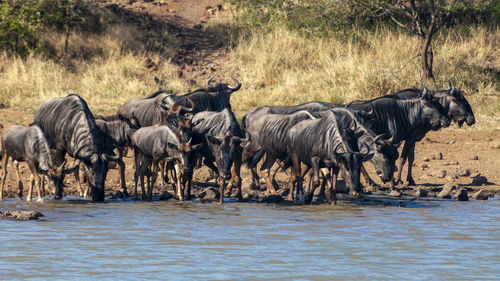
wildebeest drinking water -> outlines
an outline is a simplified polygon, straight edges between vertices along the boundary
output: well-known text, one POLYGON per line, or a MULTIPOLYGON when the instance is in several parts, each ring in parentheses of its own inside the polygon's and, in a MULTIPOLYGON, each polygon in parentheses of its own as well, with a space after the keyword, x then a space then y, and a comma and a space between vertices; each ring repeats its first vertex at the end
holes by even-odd
POLYGON ((65 161, 57 167, 54 164, 52 153, 46 136, 39 124, 35 122, 28 127, 16 125, 10 127, 2 134, 2 153, 3 175, 0 193, 0 200, 3 200, 3 191, 7 174, 7 164, 10 157, 16 161, 16 170, 18 179, 19 197, 22 198, 22 184, 19 171, 19 162, 27 162, 29 168, 32 174, 27 200, 31 202, 32 194, 32 188, 36 183, 38 196, 41 201, 41 190, 43 182, 39 174, 48 175, 58 190, 63 185, 64 175, 72 172, 76 168, 64 169, 65 161))
MULTIPOLYGON (((104 201, 104 187, 108 169, 107 164, 108 161, 116 161, 121 158, 121 155, 115 156, 103 152, 103 136, 97 126, 93 115, 88 107, 87 103, 79 95, 71 94, 66 97, 50 99, 38 107, 35 113, 35 121, 39 123, 50 140, 52 148, 56 150, 55 159, 55 165, 60 166, 64 161, 66 154, 84 163, 87 167, 89 183, 91 187, 93 201, 104 201)), ((61 199, 63 195, 62 186, 56 188, 55 199, 61 199)))

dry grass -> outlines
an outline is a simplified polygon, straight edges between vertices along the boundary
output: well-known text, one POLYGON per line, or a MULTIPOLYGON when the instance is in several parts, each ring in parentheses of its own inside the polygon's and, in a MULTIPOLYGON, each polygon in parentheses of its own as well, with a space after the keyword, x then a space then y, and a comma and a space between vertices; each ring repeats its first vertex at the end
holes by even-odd
MULTIPOLYGON (((276 27, 272 32, 257 33, 239 39, 223 63, 223 71, 216 76, 234 76, 243 83, 243 88, 232 97, 233 108, 238 115, 242 115, 256 106, 265 105, 288 105, 314 100, 320 100, 336 103, 345 103, 354 99, 368 99, 409 87, 420 85, 421 70, 418 55, 419 42, 410 34, 382 29, 374 33, 356 34, 355 39, 321 38, 308 39, 299 33, 276 27)), ((86 99, 95 112, 112 112, 129 99, 147 95, 158 89, 159 85, 154 82, 154 75, 164 81, 164 87, 183 94, 190 87, 187 81, 177 78, 177 67, 162 55, 150 52, 139 46, 137 30, 128 26, 117 26, 109 29, 105 34, 90 37, 82 34, 74 34, 70 39, 70 63, 62 59, 48 59, 41 56, 33 56, 23 59, 0 54, 0 102, 21 110, 32 110, 48 98, 77 93, 86 99), (144 66, 146 57, 157 63, 157 70, 152 71, 144 66)), ((489 31, 483 28, 471 29, 469 35, 451 32, 435 39, 435 73, 439 88, 446 88, 449 78, 464 90, 476 113, 479 124, 500 128, 500 87, 498 83, 500 67, 500 30, 489 31)), ((62 53, 64 43, 62 34, 48 33, 47 40, 50 46, 62 53)), ((232 18, 223 18, 213 24, 213 29, 229 24, 232 18)), ((205 81, 196 81, 201 84, 205 81)))
MULTIPOLYGON (((260 105, 279 105, 294 104, 314 100, 320 100, 336 103, 345 103, 355 99, 367 99, 379 96, 412 86, 420 86, 421 69, 418 55, 419 41, 408 33, 383 30, 373 33, 368 33, 358 37, 363 39, 342 40, 335 38, 322 38, 308 39, 295 32, 278 28, 269 33, 252 35, 249 39, 242 40, 230 54, 226 67, 244 82, 245 89, 233 97, 234 109, 240 114, 260 105)), ((471 29, 469 37, 452 33, 435 39, 435 74, 439 88, 447 87, 449 79, 464 90, 476 113, 479 122, 489 126, 500 127, 499 117, 492 116, 500 114, 500 90, 498 82, 498 72, 500 68, 500 55, 497 47, 500 43, 500 30, 488 31, 482 28, 471 29)))

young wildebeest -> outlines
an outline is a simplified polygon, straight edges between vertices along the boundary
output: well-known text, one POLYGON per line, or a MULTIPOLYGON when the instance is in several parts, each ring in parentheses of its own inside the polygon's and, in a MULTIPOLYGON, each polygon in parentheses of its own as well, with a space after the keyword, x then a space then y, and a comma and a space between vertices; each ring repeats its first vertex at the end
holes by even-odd
POLYGON ((201 148, 202 144, 191 146, 190 140, 185 140, 182 134, 168 124, 166 125, 155 125, 138 129, 132 136, 132 142, 134 147, 136 172, 134 174, 135 187, 133 195, 137 196, 137 186, 139 178, 141 183, 142 196, 144 200, 152 200, 152 192, 157 175, 159 162, 164 159, 168 162, 172 162, 177 176, 177 195, 180 201, 184 201, 184 194, 183 181, 184 173, 192 173, 188 169, 187 163, 190 163, 190 159, 194 151, 201 148), (146 194, 144 187, 144 178, 145 174, 148 178, 148 189, 146 194))
MULTIPOLYGON (((89 183, 91 187, 93 201, 104 201, 104 186, 108 169, 107 164, 108 161, 118 161, 122 155, 115 156, 103 149, 105 142, 103 139, 103 135, 98 128, 94 118, 86 102, 75 93, 63 98, 54 98, 45 102, 37 108, 35 115, 35 121, 39 123, 48 137, 51 141, 51 148, 56 149, 55 164, 59 166, 63 163, 66 153, 84 163, 87 168, 89 183)), ((63 195, 62 185, 56 188, 55 199, 61 199, 63 195)))
MULTIPOLYGON (((353 102, 345 106, 350 109, 362 112, 368 117, 363 120, 366 127, 370 129, 377 134, 383 134, 391 138, 392 144, 398 145, 403 141, 415 142, 418 138, 419 134, 415 134, 418 132, 433 130, 439 130, 440 128, 449 126, 450 122, 444 109, 438 101, 430 94, 426 92, 419 98, 408 100, 401 100, 388 97, 381 97, 370 101, 362 102, 353 102)), ((394 189, 394 179, 391 182, 391 189, 394 189)), ((402 154, 401 157, 407 157, 402 154)))
MULTIPOLYGON (((267 157, 261 167, 268 191, 273 195, 277 194, 272 182, 272 178, 270 174, 270 169, 277 159, 281 161, 285 160, 289 154, 287 147, 287 135, 289 128, 303 120, 316 118, 310 112, 302 110, 291 114, 266 114, 253 118, 252 122, 247 124, 246 132, 250 135, 251 140, 250 144, 246 146, 243 152, 242 159, 244 163, 249 163, 249 168, 254 168, 258 161, 253 161, 257 153, 264 151, 267 157)), ((294 186, 293 184, 297 179, 295 175, 290 177, 290 187, 294 186)), ((293 200, 293 190, 291 190, 289 196, 289 200, 293 200)))
MULTIPOLYGON (((228 189, 232 186, 236 185, 238 190, 238 199, 242 201, 240 172, 241 162, 241 154, 242 150, 241 146, 245 145, 248 139, 243 139, 243 132, 240 127, 233 112, 229 109, 225 109, 220 112, 213 112, 209 111, 197 113, 193 118, 193 123, 197 123, 193 128, 193 139, 196 143, 200 143, 204 144, 203 149, 199 152, 204 159, 204 164, 206 165, 219 175, 219 182, 220 190, 219 203, 223 202, 225 180, 231 179, 228 189)), ((190 192, 191 176, 188 180, 188 197, 190 192)))
POLYGON ((31 201, 32 195, 32 189, 36 180, 38 199, 42 200, 40 190, 42 187, 43 181, 39 174, 48 175, 58 190, 63 185, 64 175, 72 172, 76 168, 64 169, 65 160, 60 166, 54 166, 52 155, 48 141, 41 127, 37 123, 33 123, 28 127, 17 125, 12 126, 7 129, 2 136, 2 161, 4 169, 0 193, 0 200, 3 200, 3 193, 7 172, 7 164, 10 157, 16 161, 16 170, 18 179, 19 193, 19 197, 22 198, 22 185, 19 170, 19 162, 27 162, 32 175, 28 194, 27 201, 31 201))
MULTIPOLYGON (((440 90, 431 93, 444 109, 447 114, 449 120, 457 123, 460 128, 465 121, 468 126, 475 124, 475 118, 470 105, 460 89, 456 89, 450 81, 450 88, 446 90, 440 90)), ((412 168, 414 157, 415 143, 424 137, 428 130, 424 129, 415 131, 415 137, 406 140, 402 151, 402 156, 397 177, 396 178, 396 183, 402 183, 401 178, 402 173, 405 162, 408 160, 408 170, 407 179, 408 185, 416 185, 412 176, 412 168)), ((388 95, 386 96, 405 100, 412 99, 418 99, 426 92, 430 92, 427 88, 422 90, 415 88, 402 90, 394 94, 388 95)))

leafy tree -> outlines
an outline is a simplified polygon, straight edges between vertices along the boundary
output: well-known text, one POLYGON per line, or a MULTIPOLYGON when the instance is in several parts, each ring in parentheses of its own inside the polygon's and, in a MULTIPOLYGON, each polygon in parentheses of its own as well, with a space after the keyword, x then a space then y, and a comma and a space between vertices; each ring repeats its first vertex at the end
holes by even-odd
POLYGON ((42 41, 39 35, 39 32, 42 27, 42 23, 39 9, 40 5, 40 1, 36 0, 28 1, 6 0, 0 0, 0 48, 4 49, 10 52, 25 55, 29 53, 30 51, 38 48, 42 45, 42 41))

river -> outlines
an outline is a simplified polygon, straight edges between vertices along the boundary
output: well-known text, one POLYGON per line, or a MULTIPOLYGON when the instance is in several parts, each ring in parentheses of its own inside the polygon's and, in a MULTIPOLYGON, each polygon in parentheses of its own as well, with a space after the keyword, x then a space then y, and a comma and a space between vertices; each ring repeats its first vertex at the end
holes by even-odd
POLYGON ((11 198, 0 203, 0 210, 22 208, 40 211, 46 216, 37 221, 0 221, 0 280, 15 280, 19 279, 40 280, 54 279, 71 280, 79 279, 130 280, 158 279, 167 280, 428 280, 497 280, 500 276, 500 202, 498 196, 487 201, 458 202, 439 200, 408 200, 371 197, 368 201, 342 202, 336 206, 322 205, 291 206, 287 205, 230 202, 222 205, 217 204, 169 201, 145 202, 121 201, 98 204, 67 199, 60 202, 27 202, 11 198), (396 207, 401 200, 407 207, 396 207))

